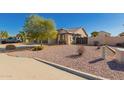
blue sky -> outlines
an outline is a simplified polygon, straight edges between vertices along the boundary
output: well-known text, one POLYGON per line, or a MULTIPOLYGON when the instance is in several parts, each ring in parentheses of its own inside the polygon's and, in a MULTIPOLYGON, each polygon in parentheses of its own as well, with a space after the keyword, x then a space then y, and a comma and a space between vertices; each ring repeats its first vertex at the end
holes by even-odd
MULTIPOLYGON (((105 31, 110 32, 113 36, 117 35, 121 32, 124 32, 124 25, 123 27, 124 21, 124 14, 121 13, 121 14, 116 13, 116 14, 98 13, 40 13, 37 15, 43 16, 41 17, 52 19, 54 20, 56 24, 56 28, 68 28, 83 27, 90 36, 90 34, 91 32, 96 31, 105 31)), ((21 30, 23 25, 24 25, 25 18, 31 14, 15 13, 1 13, 0 16, 0 30, 7 30, 11 35, 15 35, 16 34, 21 30)))

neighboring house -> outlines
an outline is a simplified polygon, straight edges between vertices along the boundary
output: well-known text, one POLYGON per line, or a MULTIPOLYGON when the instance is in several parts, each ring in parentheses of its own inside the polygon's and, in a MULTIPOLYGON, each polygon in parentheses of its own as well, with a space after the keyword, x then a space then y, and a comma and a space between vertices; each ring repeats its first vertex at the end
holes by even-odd
POLYGON ((57 42, 59 44, 87 44, 88 36, 86 32, 83 28, 79 27, 81 28, 77 28, 65 29, 61 28, 63 29, 58 29, 58 33, 57 42))
POLYGON ((124 36, 124 32, 123 32, 118 35, 120 36, 124 36))
POLYGON ((89 37, 88 40, 88 45, 97 45, 95 44, 100 45, 106 44, 111 45, 117 45, 119 43, 124 43, 124 37, 122 36, 111 36, 111 34, 107 32, 101 31, 100 31, 98 35, 99 36, 93 37, 89 37))
POLYGON ((100 37, 110 37, 112 35, 109 33, 104 31, 100 31, 98 35, 100 37))

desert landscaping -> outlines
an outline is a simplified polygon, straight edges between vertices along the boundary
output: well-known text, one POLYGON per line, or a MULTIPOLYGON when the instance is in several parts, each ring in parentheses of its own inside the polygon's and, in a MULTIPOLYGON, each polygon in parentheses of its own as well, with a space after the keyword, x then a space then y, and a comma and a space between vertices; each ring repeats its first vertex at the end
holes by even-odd
POLYGON ((97 49, 97 47, 93 46, 84 46, 85 50, 85 51, 82 56, 78 56, 77 52, 78 46, 79 45, 56 45, 54 46, 48 46, 41 51, 29 51, 31 50, 18 51, 7 53, 6 54, 10 56, 23 57, 36 57, 52 62, 65 66, 71 68, 81 71, 89 73, 106 78, 111 79, 124 79, 124 66, 123 64, 119 64, 114 61, 114 57, 111 55, 106 58, 108 59, 103 60, 101 57, 101 49, 97 49))

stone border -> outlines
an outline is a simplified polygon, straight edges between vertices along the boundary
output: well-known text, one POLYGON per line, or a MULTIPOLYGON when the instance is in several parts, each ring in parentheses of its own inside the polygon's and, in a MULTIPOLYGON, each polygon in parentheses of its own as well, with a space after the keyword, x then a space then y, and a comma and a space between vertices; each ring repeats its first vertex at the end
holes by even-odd
POLYGON ((98 76, 87 73, 76 70, 75 70, 71 68, 66 67, 55 63, 44 60, 43 60, 39 58, 38 58, 34 57, 36 58, 32 58, 36 60, 44 63, 57 68, 65 71, 73 74, 81 77, 84 78, 91 80, 109 80, 109 79, 98 76))
POLYGON ((115 50, 111 47, 110 46, 106 46, 106 48, 107 48, 113 52, 115 54, 116 54, 116 50, 115 50))

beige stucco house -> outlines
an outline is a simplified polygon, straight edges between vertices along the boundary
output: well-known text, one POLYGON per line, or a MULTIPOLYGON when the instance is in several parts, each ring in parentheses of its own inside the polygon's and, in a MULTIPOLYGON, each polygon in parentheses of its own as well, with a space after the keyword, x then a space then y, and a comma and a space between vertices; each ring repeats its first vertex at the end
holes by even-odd
POLYGON ((81 27, 79 28, 75 28, 67 29, 61 28, 63 29, 58 29, 58 33, 57 42, 59 44, 69 44, 67 45, 72 44, 87 44, 88 36, 85 30, 81 27))
POLYGON ((99 36, 93 37, 89 37, 88 40, 88 45, 95 45, 97 43, 100 45, 106 44, 110 45, 114 45, 114 46, 118 44, 119 43, 124 43, 124 36, 111 36, 111 34, 107 32, 101 31, 100 31, 98 35, 99 36))

